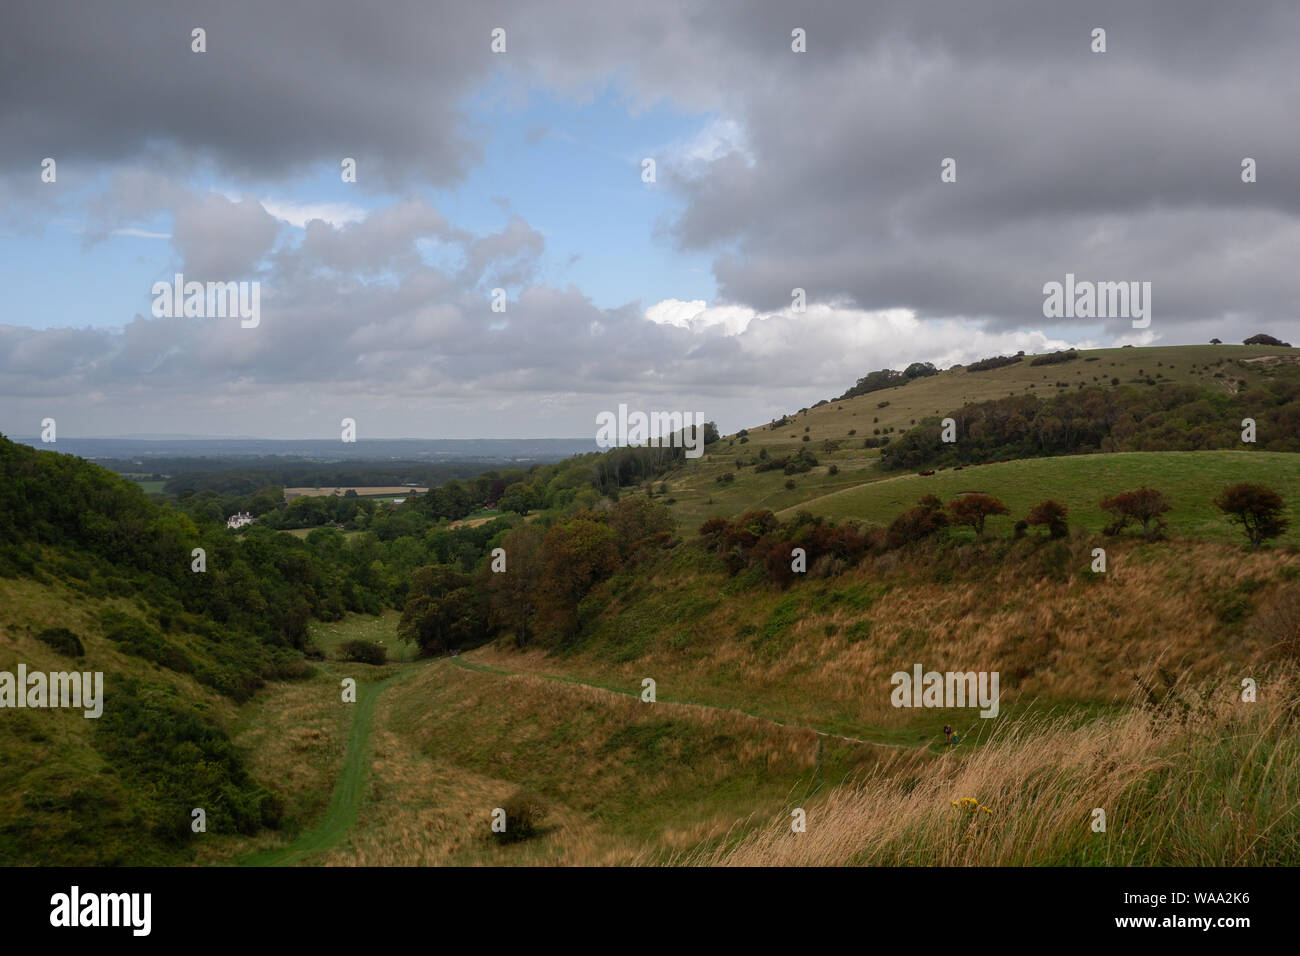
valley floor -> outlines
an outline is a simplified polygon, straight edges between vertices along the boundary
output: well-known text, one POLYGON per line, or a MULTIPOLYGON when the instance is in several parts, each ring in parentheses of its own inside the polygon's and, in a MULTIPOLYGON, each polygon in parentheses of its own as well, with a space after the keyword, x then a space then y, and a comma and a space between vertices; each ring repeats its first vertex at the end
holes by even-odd
MULTIPOLYGON (((1030 641, 1024 653, 1045 668, 1017 675, 999 721, 981 722, 968 711, 907 711, 862 703, 862 687, 905 660, 952 661, 941 636, 973 608, 949 579, 931 583, 956 605, 940 606, 905 568, 898 595, 931 620, 922 647, 888 588, 853 606, 826 600, 823 591, 856 593, 890 575, 873 567, 819 590, 815 582, 748 601, 750 617, 761 622, 786 612, 790 634, 780 636, 782 668, 764 670, 765 643, 741 639, 743 620, 700 644, 676 642, 673 616, 659 613, 654 633, 630 660, 612 660, 599 632, 567 655, 489 646, 462 655, 368 667, 329 660, 311 680, 266 689, 237 740, 253 751, 255 768, 298 768, 282 778, 304 823, 296 834, 213 844, 200 862, 323 865, 614 865, 667 863, 917 865, 1274 865, 1300 862, 1300 747, 1292 730, 1300 703, 1294 674, 1274 656, 1258 612, 1250 629, 1232 623, 1234 611, 1198 630, 1185 625, 1205 611, 1168 602, 1223 601, 1243 579, 1265 617, 1294 608, 1294 555, 1246 556, 1224 545, 1186 543, 1178 558, 1135 543, 1115 548, 1120 565, 1143 569, 1142 614, 1124 616, 1131 669, 1147 674, 1138 692, 1126 667, 1110 668, 1096 592, 1066 576, 1016 608, 979 612, 985 627, 1004 630, 1015 646, 1016 614, 1053 607, 1050 647, 1030 641), (490 837, 490 816, 519 789, 539 796, 550 809, 539 835, 524 842, 500 845, 490 837), (1195 658, 1200 664, 1187 682, 1161 684, 1162 662, 1195 658), (356 705, 338 704, 338 680, 355 675, 363 689, 356 705), (1258 702, 1242 702, 1242 674, 1258 680, 1258 702), (946 747, 940 729, 946 721, 960 728, 962 743, 946 747), (642 701, 642 678, 656 678, 656 702, 642 701), (802 809, 806 832, 790 829, 802 809), (275 712, 293 713, 293 732, 275 712), (1171 631, 1156 626, 1166 611, 1171 631)), ((395 616, 330 624, 336 640, 361 631, 396 648, 395 616)), ((631 593, 602 620, 646 610, 631 593)), ((652 588, 672 591, 667 568, 652 588)))

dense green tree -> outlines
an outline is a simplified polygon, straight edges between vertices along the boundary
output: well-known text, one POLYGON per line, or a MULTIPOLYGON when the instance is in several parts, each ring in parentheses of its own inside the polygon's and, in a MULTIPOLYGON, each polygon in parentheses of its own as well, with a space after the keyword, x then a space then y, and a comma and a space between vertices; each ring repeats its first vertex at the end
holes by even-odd
POLYGON ((483 638, 485 624, 479 591, 474 586, 473 577, 448 565, 430 565, 419 569, 413 574, 397 632, 399 639, 417 645, 423 654, 433 654, 469 645, 483 638))
POLYGON ((1241 525, 1252 547, 1258 547, 1266 540, 1280 536, 1289 526, 1289 520, 1283 517, 1284 501, 1277 492, 1261 484, 1242 482, 1224 488, 1214 500, 1215 505, 1228 516, 1230 521, 1241 525))

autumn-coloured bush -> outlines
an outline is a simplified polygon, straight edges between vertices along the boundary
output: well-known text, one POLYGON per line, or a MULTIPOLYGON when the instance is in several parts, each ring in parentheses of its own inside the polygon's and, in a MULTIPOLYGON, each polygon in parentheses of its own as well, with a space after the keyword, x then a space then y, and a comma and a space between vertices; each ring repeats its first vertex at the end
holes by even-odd
POLYGON ((1132 521, 1140 522, 1147 538, 1161 537, 1167 524, 1161 516, 1172 509, 1160 491, 1144 486, 1138 490, 1123 492, 1100 502, 1100 507, 1112 515, 1113 521, 1103 530, 1106 535, 1117 535, 1132 521))
POLYGON ((949 522, 949 516, 944 512, 942 502, 935 496, 930 494, 922 497, 917 506, 895 518, 887 532, 887 543, 890 548, 898 548, 917 542, 933 535, 945 528, 949 522))
POLYGON ((1068 533, 1068 525, 1067 521, 1068 511, 1065 506, 1053 500, 1047 500, 1034 506, 1025 520, 1027 526, 1047 526, 1050 538, 1064 538, 1068 533))
POLYGON ((971 526, 978 536, 982 536, 987 517, 1009 514, 1009 510, 1005 504, 995 497, 982 493, 971 493, 960 496, 949 503, 953 524, 971 526))

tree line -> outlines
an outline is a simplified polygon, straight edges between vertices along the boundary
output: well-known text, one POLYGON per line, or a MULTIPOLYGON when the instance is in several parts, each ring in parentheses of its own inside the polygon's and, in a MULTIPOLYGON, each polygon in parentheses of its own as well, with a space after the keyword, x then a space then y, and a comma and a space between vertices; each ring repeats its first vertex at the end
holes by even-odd
POLYGON ((1256 448, 1271 451, 1300 452, 1300 380, 1277 380, 1232 394, 1186 385, 1159 385, 1149 388, 1082 388, 1046 399, 1023 394, 968 405, 947 414, 956 424, 957 441, 943 442, 940 416, 930 417, 897 438, 881 450, 880 467, 886 470, 917 469, 1009 459, 1126 451, 1200 450, 1242 448, 1242 420, 1249 417, 1257 422, 1256 448))

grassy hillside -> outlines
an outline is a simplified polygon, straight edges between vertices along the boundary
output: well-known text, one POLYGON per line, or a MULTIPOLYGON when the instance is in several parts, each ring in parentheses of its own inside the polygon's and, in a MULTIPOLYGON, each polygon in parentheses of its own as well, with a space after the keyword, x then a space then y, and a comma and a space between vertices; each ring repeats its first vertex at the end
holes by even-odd
MULTIPOLYGON (((234 701, 184 673, 141 656, 129 645, 110 638, 104 622, 114 616, 142 620, 149 608, 143 601, 126 598, 95 599, 50 581, 0 578, 0 670, 15 673, 20 662, 30 671, 98 671, 104 674, 103 716, 88 720, 80 709, 29 709, 0 711, 0 864, 110 865, 175 863, 190 858, 194 850, 190 811, 196 806, 206 810, 210 834, 249 832, 284 821, 284 807, 277 795, 248 773, 241 754, 232 748, 227 733, 238 711, 234 701), (76 656, 60 653, 37 638, 49 628, 65 628, 77 636, 85 650, 76 656)), ((201 662, 206 641, 201 635, 175 630, 165 642, 201 662)))
POLYGON ((779 512, 831 493, 889 476, 878 468, 880 449, 862 447, 866 438, 897 438, 928 417, 947 414, 967 404, 1021 394, 1045 397, 1082 386, 1109 390, 1120 387, 1142 389, 1168 385, 1188 385, 1231 396, 1266 383, 1300 378, 1300 356, 1291 348, 1206 345, 1079 351, 1080 358, 1063 364, 1033 367, 1029 355, 1016 364, 977 373, 959 367, 893 387, 795 412, 785 426, 760 425, 710 446, 706 457, 688 463, 663 481, 663 497, 673 499, 673 510, 685 528, 693 528, 713 515, 734 516, 752 508, 768 508, 779 512), (798 453, 802 448, 813 452, 820 464, 810 472, 793 476, 794 489, 785 488, 788 477, 779 470, 755 474, 753 464, 763 451, 773 458, 798 453), (838 451, 825 450, 827 441, 839 443, 838 451), (727 473, 735 477, 727 484, 718 483, 727 473), (828 473, 834 464, 839 474, 828 473))
MULTIPOLYGON (((932 475, 903 474, 833 492, 800 503, 798 507, 838 521, 864 521, 884 525, 927 493, 948 501, 962 493, 978 492, 993 495, 1008 505, 1011 515, 990 520, 988 533, 1004 533, 1035 504, 1050 497, 1069 507, 1071 521, 1098 532, 1110 519, 1098 505, 1102 498, 1145 485, 1160 489, 1174 509, 1166 515, 1172 533, 1232 542, 1241 541, 1241 532, 1211 502, 1225 485, 1244 480, 1261 482, 1277 490, 1288 501, 1300 503, 1300 462, 1294 454, 1236 451, 1199 452, 1141 452, 1022 460, 940 471, 932 475)), ((1299 519, 1279 541, 1300 545, 1299 519)))
POLYGON ((1154 383, 1199 386, 1232 394, 1260 383, 1300 367, 1300 350, 1266 346, 1206 345, 1080 350, 1080 358, 1066 363, 1035 367, 1030 364, 1036 356, 1028 355, 1015 365, 975 373, 961 367, 847 400, 832 402, 798 415, 797 427, 773 428, 767 425, 750 429, 751 445, 794 448, 806 425, 813 442, 845 436, 850 428, 857 428, 858 438, 869 434, 874 427, 891 427, 903 432, 913 420, 946 412, 963 405, 1027 392, 1055 392, 1083 385, 1110 388, 1112 379, 1119 378, 1118 386, 1154 383))

